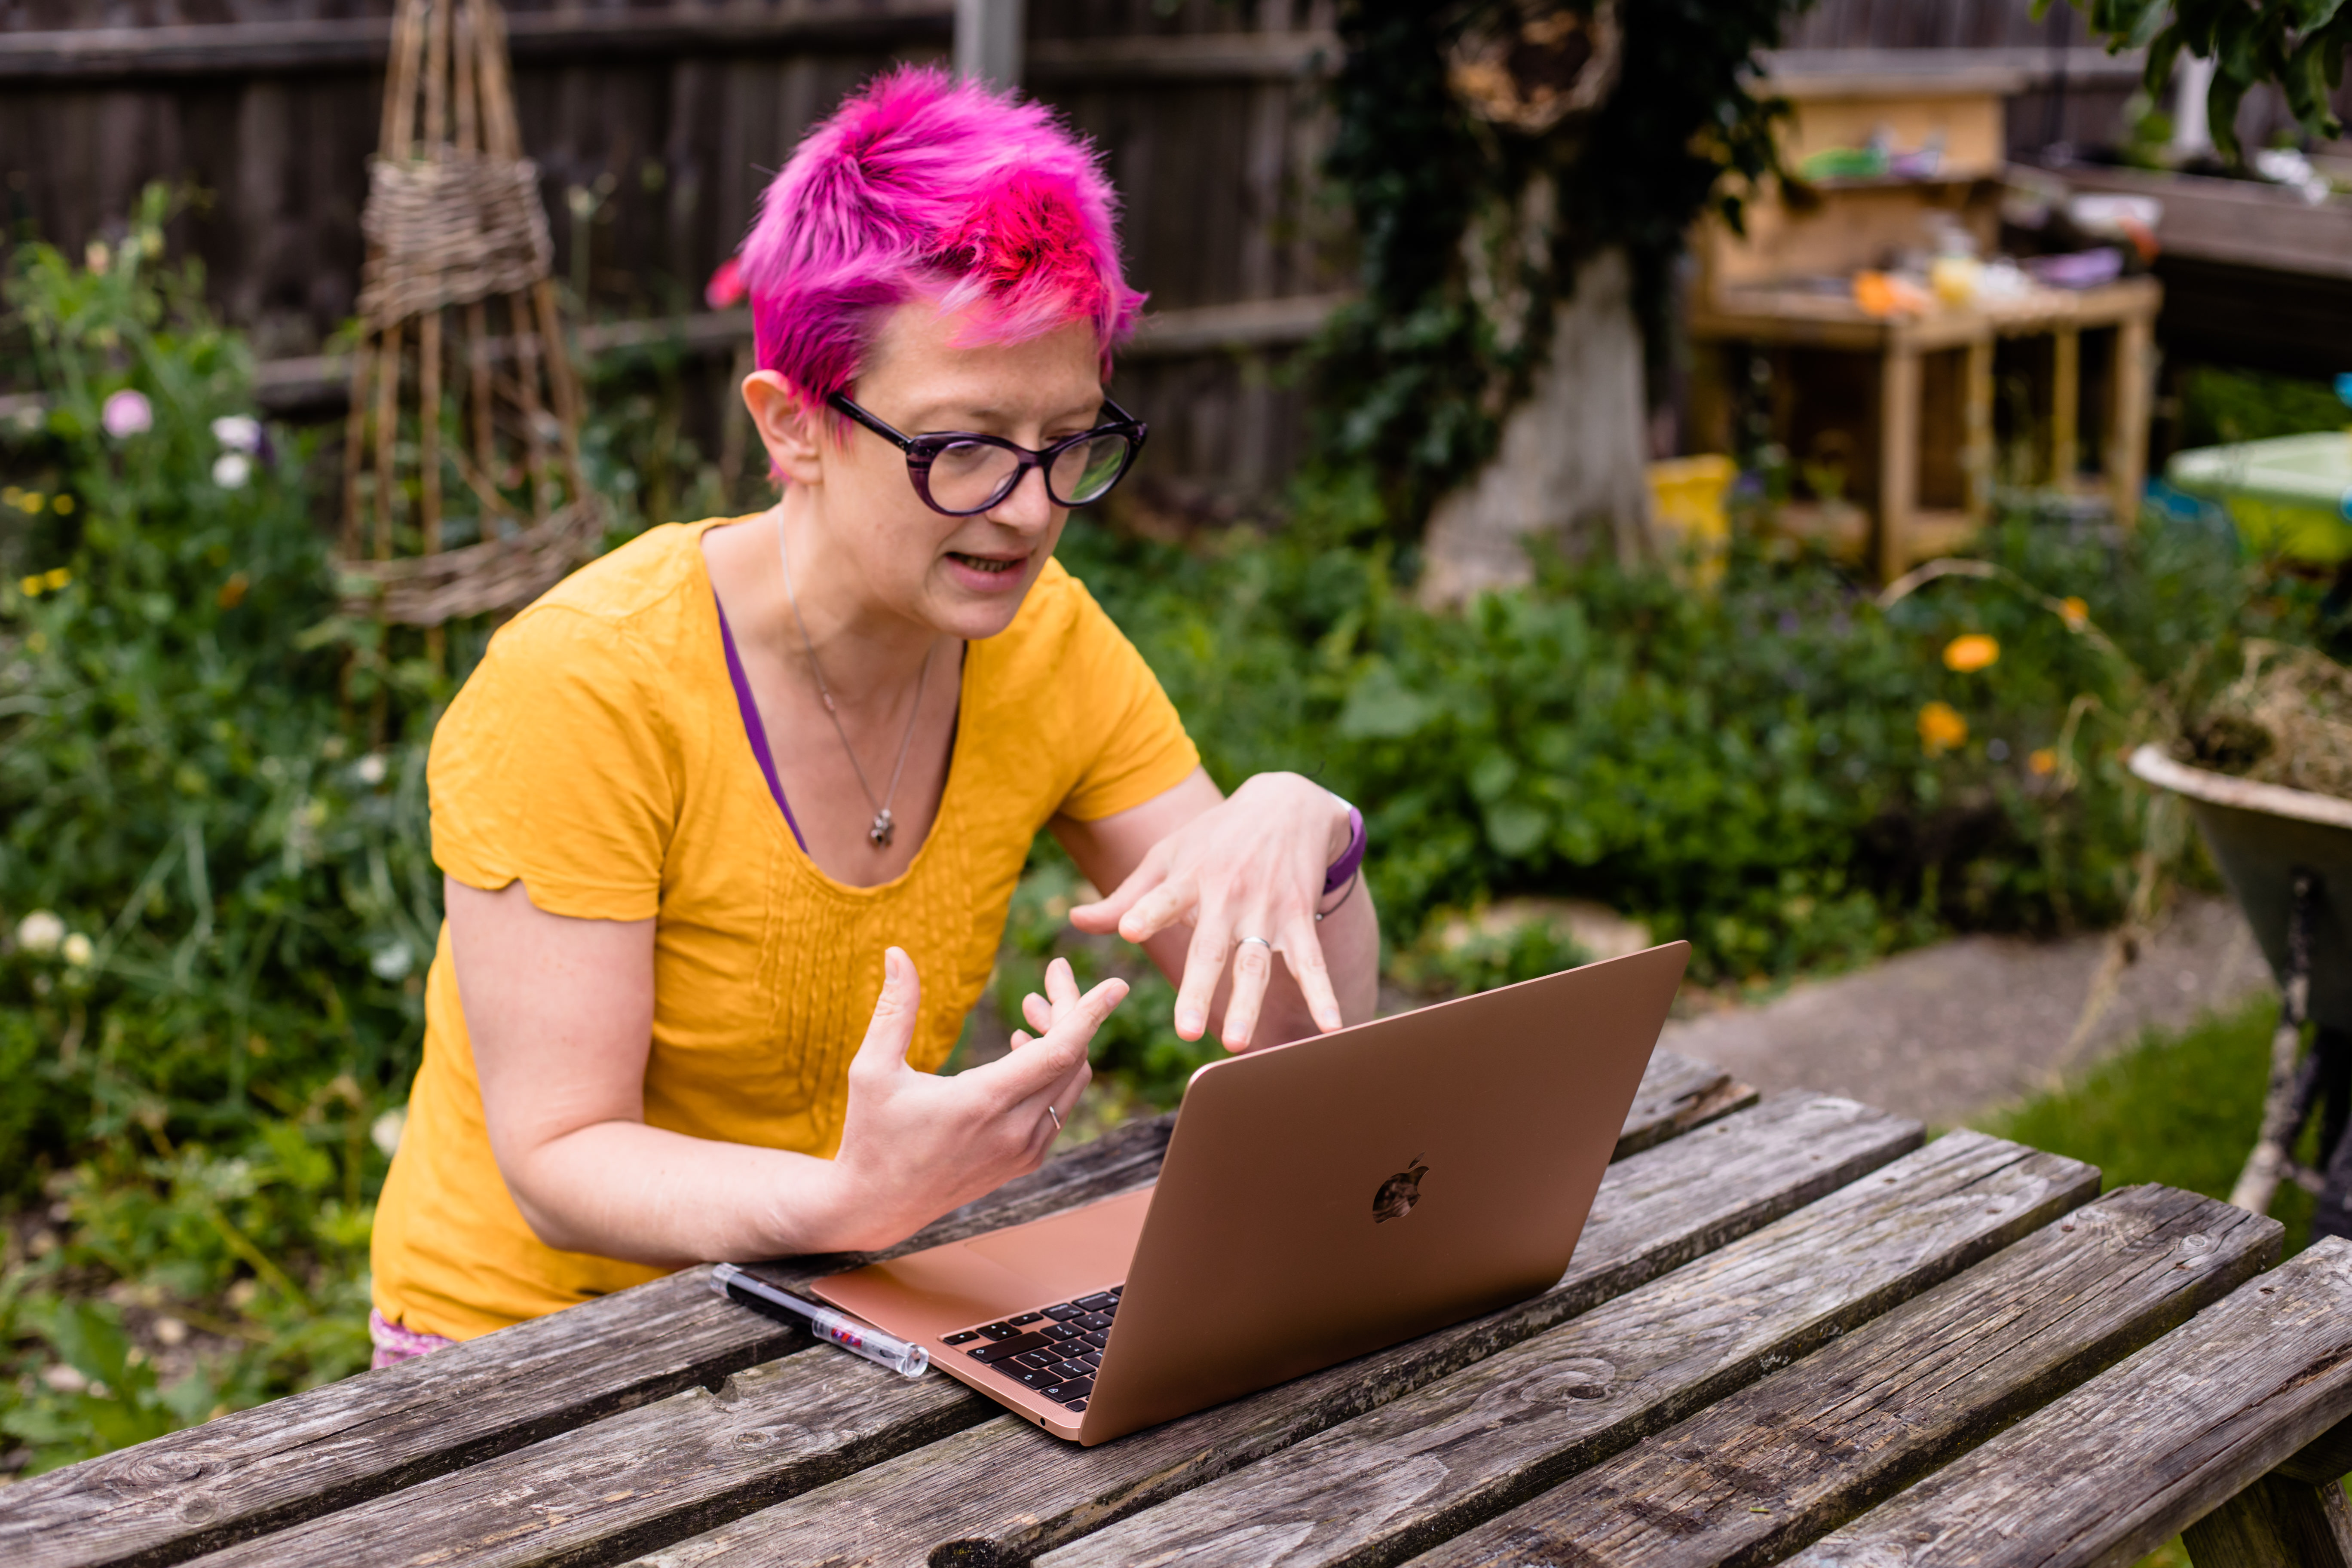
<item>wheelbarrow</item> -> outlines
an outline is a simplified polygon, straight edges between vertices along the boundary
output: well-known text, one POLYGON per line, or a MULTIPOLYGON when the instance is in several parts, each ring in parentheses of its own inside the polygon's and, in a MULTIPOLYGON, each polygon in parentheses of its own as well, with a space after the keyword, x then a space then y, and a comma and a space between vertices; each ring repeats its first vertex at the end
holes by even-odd
POLYGON ((2182 764, 2153 745, 2143 745, 2130 757, 2131 771, 2143 781, 2183 795, 2280 986, 2283 1000, 2261 1131, 2229 1201, 2253 1213, 2266 1212, 2281 1179, 2293 1179, 2318 1195, 2314 1237, 2352 1233, 2352 800, 2248 780, 2182 764), (2319 1169, 2301 1167, 2291 1157, 2306 1123, 2322 1103, 2319 1169), (2316 1025, 2313 1051, 2302 1054, 2302 1026, 2307 1020, 2316 1025))

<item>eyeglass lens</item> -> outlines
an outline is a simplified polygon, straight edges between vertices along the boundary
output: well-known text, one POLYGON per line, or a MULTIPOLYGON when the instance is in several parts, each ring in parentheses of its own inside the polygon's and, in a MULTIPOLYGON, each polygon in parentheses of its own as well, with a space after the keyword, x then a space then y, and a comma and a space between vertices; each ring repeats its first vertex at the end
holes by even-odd
MULTIPOLYGON (((1010 488, 1019 468, 1019 457, 1004 447, 979 442, 957 442, 937 451, 929 466, 929 487, 933 502, 952 511, 976 510, 996 503, 1010 488)), ((1100 498, 1120 476, 1131 444, 1127 435, 1105 434, 1061 450, 1052 460, 1046 476, 1049 493, 1057 505, 1078 507, 1100 498)))

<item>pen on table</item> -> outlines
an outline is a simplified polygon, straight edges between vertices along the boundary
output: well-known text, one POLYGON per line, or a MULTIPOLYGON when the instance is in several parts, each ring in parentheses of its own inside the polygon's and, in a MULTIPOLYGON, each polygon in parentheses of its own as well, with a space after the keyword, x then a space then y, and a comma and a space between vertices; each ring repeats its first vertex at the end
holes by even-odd
POLYGON ((713 1291, 772 1319, 803 1328, 819 1337, 911 1379, 922 1376, 929 1365, 929 1352, 922 1345, 907 1342, 831 1308, 765 1283, 730 1262, 715 1265, 711 1280, 713 1291))

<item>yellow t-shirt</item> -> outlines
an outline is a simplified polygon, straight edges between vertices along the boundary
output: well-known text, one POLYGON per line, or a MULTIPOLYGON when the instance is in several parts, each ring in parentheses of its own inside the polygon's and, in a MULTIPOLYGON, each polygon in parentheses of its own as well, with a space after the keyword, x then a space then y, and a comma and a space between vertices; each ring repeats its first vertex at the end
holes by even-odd
MULTIPOLYGON (((1056 815, 1094 820, 1149 801, 1190 775, 1199 758, 1156 678, 1078 581, 1050 561, 1005 632, 968 646, 950 777, 929 836, 903 876, 878 888, 850 888, 823 874, 800 847, 770 793, 733 694, 699 540, 712 522, 659 527, 571 576, 500 629, 435 733, 428 771, 435 861, 461 883, 493 890, 521 878, 539 909, 583 919, 656 920, 655 1007, 643 1101, 646 1123, 692 1136, 832 1156, 845 1111, 846 1072, 879 992, 884 947, 899 944, 918 963, 924 1000, 909 1061, 921 1071, 943 1066, 991 972, 1013 887, 1035 833, 1056 815)), ((425 1053, 373 1234, 373 1302, 407 1328, 463 1339, 657 1277, 659 1268, 545 1247, 518 1211, 493 1159, 445 926, 426 983, 425 1053)))

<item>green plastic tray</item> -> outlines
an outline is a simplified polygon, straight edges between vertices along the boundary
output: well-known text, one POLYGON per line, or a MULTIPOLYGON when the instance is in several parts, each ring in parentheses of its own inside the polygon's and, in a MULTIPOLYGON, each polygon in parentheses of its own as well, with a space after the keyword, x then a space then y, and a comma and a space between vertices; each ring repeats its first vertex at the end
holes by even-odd
POLYGON ((2179 452, 2168 464, 2167 479, 2179 489, 2220 501, 2230 513, 2247 546, 2258 552, 2320 563, 2336 563, 2352 556, 2352 432, 2324 432, 2179 452))

